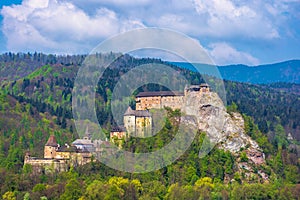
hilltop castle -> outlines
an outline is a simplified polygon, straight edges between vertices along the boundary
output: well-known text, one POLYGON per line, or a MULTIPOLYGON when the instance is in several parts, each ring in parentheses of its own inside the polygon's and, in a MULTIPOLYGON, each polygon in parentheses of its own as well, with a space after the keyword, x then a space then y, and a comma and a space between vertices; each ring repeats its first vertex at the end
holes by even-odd
POLYGON ((153 124, 152 119, 151 113, 148 111, 151 109, 163 109, 164 107, 168 107, 174 110, 177 109, 181 109, 185 102, 185 98, 189 93, 194 92, 200 95, 205 94, 209 94, 210 90, 209 85, 204 83, 199 85, 192 85, 185 88, 184 92, 163 91, 147 92, 140 92, 136 97, 136 110, 134 110, 129 106, 123 116, 124 127, 114 127, 110 134, 110 138, 113 143, 117 140, 127 139, 130 135, 134 135, 136 137, 143 137, 151 134, 153 124))
MULTIPOLYGON (((202 95, 211 93, 208 84, 202 84, 198 85, 194 85, 185 88, 184 92, 161 91, 157 92, 140 92, 136 97, 136 110, 133 110, 130 106, 123 115, 124 126, 118 127, 113 127, 110 133, 110 141, 114 143, 119 143, 119 147, 121 148, 122 142, 131 136, 140 137, 151 134, 153 125, 152 120, 152 116, 149 110, 152 109, 163 109, 164 107, 168 107, 174 110, 177 109, 182 109, 187 96, 191 92, 201 96, 202 95)), ((27 152, 25 156, 24 165, 29 164, 38 172, 54 172, 67 171, 70 167, 74 167, 86 164, 92 161, 93 157, 93 153, 98 153, 99 156, 103 150, 102 146, 110 147, 107 141, 97 140, 92 141, 88 132, 88 127, 84 136, 82 139, 77 139, 70 145, 66 144, 62 146, 59 145, 54 135, 50 136, 44 148, 44 158, 39 158, 33 157, 27 152)))
POLYGON ((136 110, 148 110, 153 108, 156 109, 163 109, 164 107, 168 107, 174 110, 177 109, 181 109, 182 106, 184 102, 184 97, 190 92, 194 92, 205 93, 210 92, 210 88, 209 88, 208 84, 202 84, 198 85, 193 85, 185 88, 184 92, 163 91, 153 92, 140 92, 136 97, 136 110))

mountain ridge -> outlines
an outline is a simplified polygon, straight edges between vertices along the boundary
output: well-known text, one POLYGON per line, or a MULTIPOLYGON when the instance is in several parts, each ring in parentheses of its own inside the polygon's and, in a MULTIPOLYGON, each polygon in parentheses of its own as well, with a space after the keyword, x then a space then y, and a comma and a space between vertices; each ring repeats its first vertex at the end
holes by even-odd
MULTIPOLYGON (((270 64, 266 64, 254 66, 250 66, 242 64, 237 64, 221 66, 217 66, 217 70, 218 69, 222 78, 226 80, 242 82, 250 83, 255 84, 265 84, 281 82, 288 83, 293 83, 300 84, 300 60, 294 59, 295 60, 290 60, 277 63, 270 64)), ((171 64, 183 68, 191 70, 196 71, 195 65, 200 73, 211 75, 215 75, 215 72, 203 68, 211 65, 209 65, 198 63, 173 62, 168 62, 171 64)))

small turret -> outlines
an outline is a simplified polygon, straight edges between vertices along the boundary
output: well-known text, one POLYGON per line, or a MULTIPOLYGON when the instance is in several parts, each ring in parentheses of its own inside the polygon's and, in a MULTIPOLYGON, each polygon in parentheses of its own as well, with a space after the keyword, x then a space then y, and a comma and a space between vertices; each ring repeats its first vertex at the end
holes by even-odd
POLYGON ((56 139, 54 135, 51 135, 48 140, 46 144, 45 143, 44 154, 44 158, 53 158, 51 159, 55 158, 56 154, 56 153, 58 146, 56 139))
POLYGON ((199 92, 201 93, 210 92, 210 89, 208 84, 204 83, 203 83, 199 85, 190 85, 188 88, 186 85, 185 90, 185 94, 184 92, 185 96, 186 96, 188 92, 199 92))
POLYGON ((204 83, 203 83, 201 84, 200 85, 200 92, 210 92, 210 89, 208 84, 204 83))

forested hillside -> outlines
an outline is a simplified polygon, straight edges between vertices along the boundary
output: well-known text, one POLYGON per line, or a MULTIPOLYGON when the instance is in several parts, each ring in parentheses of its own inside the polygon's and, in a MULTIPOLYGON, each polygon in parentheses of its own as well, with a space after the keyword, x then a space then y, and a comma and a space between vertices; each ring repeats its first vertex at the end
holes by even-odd
MULTIPOLYGON (((188 151, 173 164, 157 171, 143 174, 130 174, 113 170, 96 161, 91 164, 77 168, 65 173, 48 175, 32 173, 31 167, 23 167, 24 154, 27 150, 34 156, 43 156, 43 147, 50 134, 54 134, 60 144, 69 143, 78 137, 72 119, 72 91, 76 74, 85 57, 81 55, 75 56, 64 56, 46 55, 38 53, 32 54, 16 54, 8 53, 0 56, 0 181, 0 194, 3 198, 16 197, 22 200, 24 195, 31 199, 40 199, 41 195, 51 199, 77 199, 143 199, 196 199, 200 196, 215 199, 222 198, 226 199, 230 198, 237 199, 245 198, 252 199, 295 199, 300 195, 299 191, 300 153, 299 143, 300 139, 300 106, 298 85, 294 84, 277 83, 270 85, 255 85, 235 82, 225 81, 226 97, 229 112, 238 111, 242 113, 245 121, 245 129, 247 134, 256 140, 266 155, 266 163, 261 166, 254 166, 253 177, 245 177, 245 171, 238 171, 237 162, 247 162, 247 158, 243 155, 233 155, 215 147, 206 158, 199 159, 198 152, 205 133, 199 133, 188 151), (268 172, 269 181, 264 181, 258 174, 259 169, 268 172), (290 132, 293 139, 287 137, 290 132)), ((106 70, 96 89, 96 103, 98 120, 108 134, 114 122, 110 109, 110 103, 112 91, 120 76, 134 67, 142 64, 151 63, 169 64, 158 59, 137 59, 127 55, 122 55, 106 70)), ((176 131, 176 122, 173 118, 180 113, 169 110, 168 120, 164 127, 156 137, 143 141, 132 139, 123 147, 135 152, 159 149, 173 137, 176 131)), ((203 83, 203 78, 197 73, 170 65, 194 84, 203 83)), ((166 89, 159 85, 150 84, 142 87, 136 91, 152 91, 166 89)), ((114 57, 118 55, 112 53, 98 56, 114 57)), ((80 101, 78 106, 87 106, 85 101, 80 101)), ((209 81, 217 81, 212 76, 209 81)))
MULTIPOLYGON (((6 75, 1 73, 1 76, 6 77, 7 81, 2 81, 2 88, 8 93, 23 101, 31 101, 35 104, 39 104, 42 110, 61 117, 61 110, 65 109, 65 117, 70 118, 71 94, 74 81, 78 68, 86 56, 58 56, 39 54, 6 54, 2 55, 1 70, 6 72, 6 75), (39 68, 35 67, 40 62, 41 64, 39 68), (25 64, 26 59, 29 64, 25 64), (54 111, 59 111, 56 115, 54 111), (9 79, 17 79, 13 81, 9 79)), ((277 124, 282 125, 287 133, 291 133, 295 138, 299 139, 300 125, 299 103, 299 97, 297 93, 299 85, 293 84, 276 83, 269 85, 255 85, 238 83, 238 82, 225 81, 227 103, 229 106, 233 102, 237 104, 240 111, 253 117, 255 121, 265 133, 272 132, 277 124)), ((149 63, 155 63, 168 64, 160 60, 152 59, 136 59, 128 55, 124 55, 114 62, 105 72, 98 85, 97 92, 99 95, 99 101, 103 103, 99 105, 99 119, 101 124, 112 123, 106 120, 110 119, 108 110, 111 108, 104 106, 120 76, 136 66, 149 63)), ((197 74, 188 70, 172 66, 190 80, 194 85, 203 82, 203 78, 197 74)), ((141 89, 148 90, 156 90, 163 89, 152 85, 148 86, 141 89)))

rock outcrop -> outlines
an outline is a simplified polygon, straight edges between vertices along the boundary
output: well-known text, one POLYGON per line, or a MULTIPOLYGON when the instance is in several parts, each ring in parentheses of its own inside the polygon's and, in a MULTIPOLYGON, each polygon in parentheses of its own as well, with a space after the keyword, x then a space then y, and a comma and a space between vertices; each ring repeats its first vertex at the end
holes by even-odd
POLYGON ((206 132, 207 136, 212 144, 217 145, 224 150, 228 150, 233 153, 237 153, 242 148, 247 148, 253 151, 261 152, 261 150, 256 142, 247 135, 244 130, 244 121, 242 116, 238 113, 227 113, 226 109, 222 101, 219 97, 217 93, 211 92, 205 93, 193 92, 189 92, 185 97, 184 101, 184 105, 182 108, 182 112, 190 116, 195 116, 199 130, 206 132))
MULTIPOLYGON (((257 170, 257 166, 265 164, 265 158, 264 154, 256 142, 249 137, 245 132, 244 127, 244 120, 241 114, 236 112, 228 113, 222 101, 216 92, 188 92, 184 98, 184 104, 181 110, 185 115, 185 116, 181 118, 181 122, 195 126, 201 131, 205 132, 206 136, 199 151, 199 157, 201 158, 206 156, 212 149, 215 146, 221 149, 228 150, 235 156, 236 168, 235 167, 236 172, 244 177, 242 181, 249 182, 255 181, 268 182, 269 178, 266 172, 261 169, 257 170), (247 158, 243 157, 246 155, 247 158)), ((233 177, 227 175, 227 182, 234 181, 233 177)))

